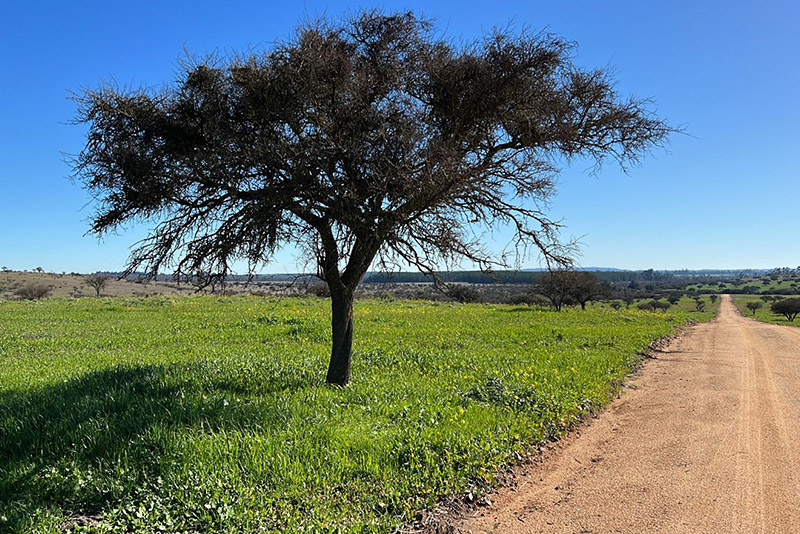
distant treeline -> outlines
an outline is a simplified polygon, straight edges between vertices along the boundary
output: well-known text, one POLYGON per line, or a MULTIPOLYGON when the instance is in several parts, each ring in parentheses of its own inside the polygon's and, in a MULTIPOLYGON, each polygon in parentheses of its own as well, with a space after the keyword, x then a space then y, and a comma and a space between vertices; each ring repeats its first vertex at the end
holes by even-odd
MULTIPOLYGON (((768 270, 690 270, 660 271, 649 269, 641 271, 601 270, 585 269, 594 274, 599 281, 612 284, 631 283, 668 282, 689 281, 698 282, 749 276, 760 276, 768 270)), ((479 271, 462 271, 440 272, 436 275, 445 283, 486 284, 532 284, 537 282, 545 271, 541 270, 519 271, 495 271, 490 274, 479 271)), ((364 283, 383 284, 424 283, 433 283, 433 276, 417 272, 369 272, 364 279, 364 283)), ((315 280, 315 276, 308 274, 285 274, 228 275, 225 280, 230 283, 261 282, 296 282, 301 283, 315 280)), ((175 278, 168 274, 160 274, 156 280, 166 282, 175 282, 175 278)), ((126 278, 133 281, 143 279, 145 275, 138 273, 132 273, 126 278)), ((107 272, 102 274, 118 277, 120 273, 107 272)))

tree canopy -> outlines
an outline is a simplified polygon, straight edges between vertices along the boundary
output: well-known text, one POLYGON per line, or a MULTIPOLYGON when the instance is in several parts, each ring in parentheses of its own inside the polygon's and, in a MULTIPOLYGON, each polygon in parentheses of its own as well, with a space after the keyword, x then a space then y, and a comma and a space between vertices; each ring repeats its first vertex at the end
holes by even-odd
POLYGON ((800 299, 796 298, 791 298, 774 302, 771 306, 771 311, 774 313, 784 315, 788 321, 793 322, 794 320, 800 312, 800 299))
POLYGON ((190 61, 181 66, 177 82, 158 90, 117 88, 109 84, 78 94, 78 122, 89 125, 86 146, 74 160, 75 175, 98 201, 90 230, 100 236, 133 221, 150 221, 155 227, 130 255, 127 271, 191 273, 202 272, 223 278, 237 261, 245 261, 253 273, 281 247, 288 244, 301 247, 323 281, 330 286, 333 310, 333 351, 327 381, 343 385, 349 380, 353 291, 371 266, 409 265, 430 273, 441 263, 464 258, 485 269, 534 250, 556 264, 569 262, 569 251, 557 241, 558 223, 548 218, 541 204, 551 194, 558 163, 574 157, 588 157, 599 165, 609 158, 626 167, 663 142, 672 129, 652 113, 647 100, 619 97, 607 69, 583 70, 572 63, 573 44, 555 35, 495 30, 475 42, 457 44, 440 38, 430 22, 411 13, 385 14, 370 10, 342 22, 319 20, 302 24, 291 38, 261 53, 190 61), (480 228, 513 227, 509 255, 494 252, 483 245, 480 228))

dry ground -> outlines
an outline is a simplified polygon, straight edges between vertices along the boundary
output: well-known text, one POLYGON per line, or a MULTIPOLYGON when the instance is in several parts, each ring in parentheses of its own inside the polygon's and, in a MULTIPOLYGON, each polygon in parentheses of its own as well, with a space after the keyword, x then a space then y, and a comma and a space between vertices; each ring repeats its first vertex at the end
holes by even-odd
MULTIPOLYGON (((14 291, 25 283, 40 283, 51 287, 51 292, 49 296, 62 298, 67 297, 87 297, 96 295, 95 290, 86 284, 84 275, 74 274, 40 273, 31 272, 5 271, 0 273, 0 299, 7 298, 14 298, 14 291)), ((101 296, 137 296, 171 294, 191 294, 193 289, 186 286, 179 288, 172 284, 162 282, 143 284, 130 281, 111 278, 102 292, 101 296)))
MULTIPOLYGON (((68 274, 9 271, 0 271, 0 299, 12 299, 17 297, 14 293, 18 288, 28 283, 38 283, 50 287, 49 297, 63 298, 72 297, 96 297, 96 291, 86 283, 87 275, 75 273, 68 274)), ((102 297, 127 297, 165 295, 191 295, 197 292, 195 287, 185 284, 179 285, 172 281, 164 281, 143 283, 129 280, 121 280, 111 277, 101 292, 102 297)), ((304 293, 306 285, 287 282, 263 282, 249 283, 238 282, 227 284, 224 288, 224 294, 241 294, 252 293, 262 295, 289 296, 304 293)), ((222 294, 222 288, 217 288, 216 294, 222 294)))
POLYGON ((453 525, 457 532, 544 533, 671 533, 800 533, 800 329, 765 324, 740 316, 728 295, 723 297, 718 317, 711 322, 695 326, 647 363, 639 377, 612 407, 557 449, 540 465, 520 468, 513 485, 492 498, 494 504, 453 525))

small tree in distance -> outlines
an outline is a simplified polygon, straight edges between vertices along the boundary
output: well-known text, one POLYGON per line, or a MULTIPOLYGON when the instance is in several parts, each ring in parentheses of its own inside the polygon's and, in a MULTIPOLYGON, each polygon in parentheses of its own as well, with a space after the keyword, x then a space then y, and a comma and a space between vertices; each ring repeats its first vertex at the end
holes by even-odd
POLYGON ((755 301, 748 301, 745 306, 752 312, 753 316, 755 316, 758 309, 760 309, 763 305, 763 303, 755 301))
POLYGON ((102 291, 110 280, 112 277, 105 275, 88 275, 83 279, 84 283, 94 289, 96 293, 96 297, 100 297, 102 291))
POLYGON ((544 273, 535 285, 535 291, 545 297, 555 311, 561 311, 564 305, 568 305, 575 302, 572 297, 570 292, 571 288, 570 271, 559 270, 555 270, 547 273, 544 273))
POLYGON ((86 147, 73 161, 76 176, 99 202, 90 231, 101 236, 133 221, 151 220, 155 227, 130 256, 125 273, 173 271, 179 276, 202 271, 226 276, 234 262, 244 260, 252 273, 285 244, 299 246, 331 293, 332 347, 326 381, 344 386, 350 380, 354 292, 369 268, 407 264, 429 273, 464 258, 486 270, 538 251, 550 262, 568 264, 570 250, 557 242, 558 225, 540 209, 554 188, 555 161, 586 157, 599 164, 611 158, 626 168, 651 149, 662 144, 673 129, 653 115, 646 100, 618 97, 607 70, 583 70, 572 64, 573 45, 553 35, 494 31, 476 42, 463 44, 442 40, 430 22, 409 13, 385 14, 369 10, 341 23, 319 20, 301 25, 293 37, 266 52, 245 57, 215 58, 182 65, 177 84, 158 91, 120 90, 109 85, 78 95, 78 122, 89 126, 86 147), (510 226, 514 231, 510 256, 492 253, 482 245, 480 223, 487 229, 510 226))
POLYGON ((657 300, 653 299, 653 300, 642 302, 637 305, 638 309, 656 312, 660 310, 660 311, 665 312, 670 308, 671 304, 668 302, 664 302, 657 300))
POLYGON ((587 303, 601 297, 608 295, 610 291, 598 281, 596 276, 590 272, 582 271, 573 271, 569 278, 570 286, 570 295, 574 301, 581 305, 581 309, 585 310, 587 303))
POLYGON ((704 312, 706 304, 705 301, 703 301, 701 297, 696 297, 694 298, 696 311, 700 312, 704 312))
POLYGON ((547 298, 551 305, 556 311, 560 311, 564 305, 580 304, 583 311, 588 302, 608 294, 608 290, 603 286, 591 272, 558 269, 543 274, 533 289, 547 298))

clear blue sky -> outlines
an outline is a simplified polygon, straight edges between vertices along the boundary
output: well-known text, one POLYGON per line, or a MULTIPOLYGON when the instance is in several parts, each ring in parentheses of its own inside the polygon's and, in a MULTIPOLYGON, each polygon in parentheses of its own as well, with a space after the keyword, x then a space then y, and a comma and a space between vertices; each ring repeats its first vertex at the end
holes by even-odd
MULTIPOLYGON (((334 17, 369 6, 387 10, 410 9, 436 19, 443 35, 468 40, 495 26, 543 28, 579 43, 575 61, 584 67, 613 66, 622 93, 655 98, 658 115, 686 127, 691 136, 674 136, 668 152, 658 152, 626 176, 610 165, 597 177, 589 176, 581 164, 564 170, 548 213, 568 225, 562 236, 582 238, 582 265, 643 269, 776 267, 800 265, 799 227, 800 73, 800 4, 794 1, 548 1, 385 2, 374 4, 351 2, 177 2, 22 2, 0 1, 0 264, 18 270, 41 266, 49 271, 121 270, 133 241, 146 235, 146 225, 100 241, 86 234, 90 197, 71 181, 61 153, 77 153, 82 147, 85 128, 68 124, 76 112, 68 93, 109 80, 136 86, 159 86, 174 79, 177 62, 186 49, 194 55, 268 46, 273 39, 289 35, 301 19, 324 14, 334 17)), ((293 253, 287 250, 267 271, 296 271, 293 253)))

